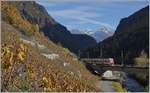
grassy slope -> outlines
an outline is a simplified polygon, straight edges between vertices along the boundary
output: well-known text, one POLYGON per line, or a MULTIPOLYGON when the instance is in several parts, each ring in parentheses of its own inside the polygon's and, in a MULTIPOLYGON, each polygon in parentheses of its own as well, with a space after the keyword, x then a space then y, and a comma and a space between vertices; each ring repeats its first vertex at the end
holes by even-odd
MULTIPOLYGON (((4 53, 2 56, 2 91, 97 91, 96 86, 95 88, 94 83, 97 79, 98 78, 92 75, 91 75, 89 71, 87 71, 85 67, 82 63, 77 60, 77 58, 68 51, 60 46, 57 45, 48 40, 45 36, 40 33, 33 28, 34 36, 39 43, 44 45, 53 52, 59 54, 59 59, 54 60, 50 60, 45 57, 40 55, 40 50, 39 52, 37 48, 34 48, 31 46, 20 41, 19 38, 23 36, 21 32, 20 34, 20 29, 22 28, 29 29, 27 28, 32 28, 32 24, 28 25, 29 24, 23 25, 19 25, 21 26, 15 28, 9 25, 4 22, 2 22, 2 53, 4 53), (61 62, 67 62, 70 64, 70 68, 65 68, 61 62), (22 51, 25 56, 22 55, 23 59, 22 59, 17 55, 21 53, 22 51), (22 43, 25 47, 25 51, 20 46, 22 43), (80 71, 82 77, 79 77, 77 71, 80 71), (8 52, 3 50, 6 49, 10 51, 8 52), (21 52, 17 52, 20 48, 21 52), (23 27, 27 25, 29 27, 23 27), (69 72, 73 72, 75 74, 73 74, 69 72)), ((21 22, 25 22, 22 18, 18 17, 17 21, 22 20, 21 22)), ((16 20, 12 20, 11 24, 16 24, 16 20)), ((11 16, 8 16, 8 19, 12 19, 11 16)), ((3 9, 2 13, 5 12, 3 9)), ((16 15, 19 16, 19 14, 16 15)))

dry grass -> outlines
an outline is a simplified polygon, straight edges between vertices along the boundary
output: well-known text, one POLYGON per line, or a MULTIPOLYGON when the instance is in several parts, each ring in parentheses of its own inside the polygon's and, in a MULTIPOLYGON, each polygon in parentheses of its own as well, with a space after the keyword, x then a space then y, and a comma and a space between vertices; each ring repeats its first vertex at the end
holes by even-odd
MULTIPOLYGON (((53 52, 59 54, 60 58, 57 60, 50 60, 40 55, 39 51, 36 49, 30 46, 25 44, 27 48, 26 49, 28 50, 24 51, 22 50, 24 56, 21 57, 24 57, 19 59, 18 60, 19 56, 13 56, 13 60, 10 56, 2 55, 2 64, 3 62, 5 65, 6 59, 8 63, 14 62, 15 64, 10 66, 14 69, 2 68, 2 91, 14 91, 12 92, 21 91, 71 91, 81 92, 86 91, 97 91, 96 87, 95 86, 95 82, 98 78, 97 77, 92 75, 85 67, 82 63, 77 60, 75 60, 76 56, 71 55, 69 51, 63 50, 65 49, 61 47, 56 45, 43 36, 38 33, 36 33, 37 40, 42 44, 43 44, 47 47, 53 52), (70 66, 69 68, 64 67, 61 62, 67 62, 71 65, 70 66), (80 71, 82 77, 79 77, 77 71, 80 71), (10 74, 8 76, 8 73, 12 73, 10 74), (73 72, 73 74, 71 73, 69 72, 73 72), (7 75, 7 78, 3 78, 6 77, 7 75), (11 62, 10 59, 12 60, 11 62)), ((20 44, 24 44, 23 42, 19 41, 20 36, 21 38, 21 33, 11 27, 7 26, 9 28, 8 29, 3 26, 2 27, 2 45, 6 45, 2 47, 2 49, 6 48, 10 45, 12 45, 12 47, 10 47, 9 51, 15 55, 17 55, 18 48, 21 48, 20 44), (15 31, 10 31, 13 29, 15 31)))
POLYGON ((95 87, 95 83, 98 79, 99 78, 95 76, 90 73, 83 64, 83 63, 78 61, 76 56, 71 54, 70 51, 62 47, 57 45, 52 42, 46 37, 45 37, 43 33, 39 32, 38 25, 34 25, 29 22, 21 17, 18 11, 15 7, 10 5, 9 3, 4 3, 3 1, 2 8, 2 13, 6 13, 5 20, 6 21, 10 23, 8 24, 2 21, 2 55, 1 53, 2 59, 2 91, 10 91, 15 92, 28 91, 33 91, 37 92, 44 91, 74 91, 78 92, 89 91, 95 91, 100 90, 95 87), (26 37, 32 40, 33 38, 41 44, 47 47, 50 51, 54 53, 59 54, 59 58, 55 60, 50 60, 40 54, 42 52, 39 49, 20 41, 20 38, 24 36, 24 35, 21 31, 21 29, 25 29, 25 31, 35 32, 32 38, 26 37), (65 62, 69 63, 69 67, 64 67, 63 63, 65 62), (19 21, 22 24, 18 24, 19 21), (80 71, 80 76, 79 74, 80 71))
POLYGON ((143 66, 144 66, 144 67, 149 65, 148 58, 140 57, 134 59, 136 67, 137 66, 141 66, 139 67, 143 66))

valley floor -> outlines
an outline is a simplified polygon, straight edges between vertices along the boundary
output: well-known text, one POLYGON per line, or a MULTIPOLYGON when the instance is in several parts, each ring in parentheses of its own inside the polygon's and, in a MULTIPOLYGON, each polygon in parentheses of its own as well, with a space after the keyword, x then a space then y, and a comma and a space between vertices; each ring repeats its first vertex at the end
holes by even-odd
POLYGON ((104 92, 115 92, 115 90, 112 85, 112 81, 106 81, 100 80, 102 81, 98 81, 99 86, 101 86, 101 90, 104 92))

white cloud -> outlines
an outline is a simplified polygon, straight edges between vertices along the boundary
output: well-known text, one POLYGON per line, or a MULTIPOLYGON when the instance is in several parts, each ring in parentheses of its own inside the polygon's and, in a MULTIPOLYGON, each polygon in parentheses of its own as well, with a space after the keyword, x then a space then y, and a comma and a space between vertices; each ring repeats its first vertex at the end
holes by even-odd
POLYGON ((65 18, 74 20, 73 23, 76 24, 90 24, 101 25, 106 26, 111 28, 115 28, 110 25, 106 23, 105 23, 92 19, 93 18, 102 16, 102 14, 97 13, 90 11, 89 12, 81 11, 82 10, 80 7, 81 10, 73 9, 68 9, 56 11, 49 11, 49 13, 53 16, 57 16, 65 18))
POLYGON ((98 21, 88 18, 77 17, 74 19, 77 19, 86 23, 89 23, 99 25, 108 27, 114 29, 114 27, 106 23, 98 21))
POLYGON ((64 16, 62 17, 66 16, 69 17, 73 16, 77 16, 89 18, 94 17, 100 17, 101 15, 97 13, 90 11, 82 11, 82 8, 80 8, 80 10, 75 8, 73 9, 65 9, 61 10, 49 11, 49 13, 55 16, 64 16))
POLYGON ((99 17, 106 15, 102 13, 95 12, 95 10, 100 10, 95 6, 103 5, 105 2, 105 4, 116 3, 131 3, 140 2, 138 3, 143 2, 148 2, 148 0, 44 0, 40 1, 38 0, 37 2, 42 5, 43 5, 47 8, 50 8, 50 10, 48 10, 49 14, 55 17, 59 17, 69 20, 74 20, 72 21, 68 21, 70 22, 66 24, 70 25, 68 26, 71 27, 70 23, 71 24, 76 25, 89 24, 100 25, 109 27, 113 29, 115 28, 110 25, 106 23, 99 21, 100 19, 99 20, 95 20, 95 18, 101 18, 99 17), (79 5, 75 7, 70 7, 64 8, 66 4, 66 3, 70 3, 75 4, 73 3, 78 3, 79 5), (52 9, 51 10, 52 6, 58 7, 61 6, 62 8, 63 9, 59 8, 56 10, 57 9, 52 9))

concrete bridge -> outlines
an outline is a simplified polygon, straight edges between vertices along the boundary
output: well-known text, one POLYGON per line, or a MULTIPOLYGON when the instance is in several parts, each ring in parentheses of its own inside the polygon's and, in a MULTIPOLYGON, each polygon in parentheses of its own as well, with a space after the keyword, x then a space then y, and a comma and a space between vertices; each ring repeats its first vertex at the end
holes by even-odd
POLYGON ((130 74, 131 72, 131 74, 134 73, 138 73, 142 74, 144 71, 144 73, 148 73, 149 69, 149 67, 141 67, 137 66, 125 65, 113 65, 115 66, 107 65, 103 64, 103 61, 106 61, 104 59, 96 58, 88 59, 90 58, 85 58, 80 60, 85 63, 87 68, 91 71, 97 70, 98 71, 101 73, 105 72, 107 70, 118 71, 122 71, 130 74))

